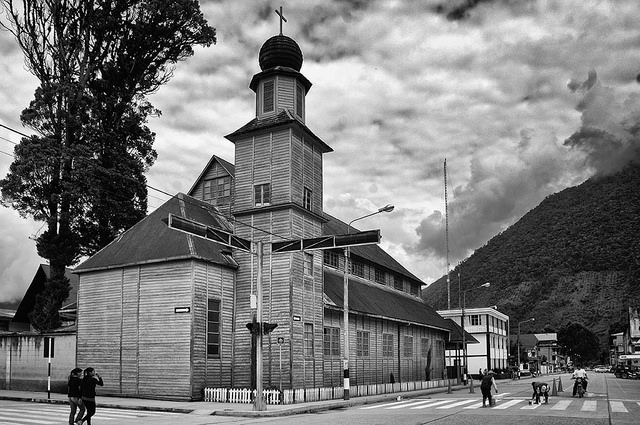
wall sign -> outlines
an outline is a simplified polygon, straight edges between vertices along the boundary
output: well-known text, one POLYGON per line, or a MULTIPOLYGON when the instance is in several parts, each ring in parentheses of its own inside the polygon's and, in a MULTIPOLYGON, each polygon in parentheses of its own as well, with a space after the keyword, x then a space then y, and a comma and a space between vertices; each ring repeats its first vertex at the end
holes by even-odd
POLYGON ((190 307, 175 307, 174 309, 174 313, 190 313, 190 307))

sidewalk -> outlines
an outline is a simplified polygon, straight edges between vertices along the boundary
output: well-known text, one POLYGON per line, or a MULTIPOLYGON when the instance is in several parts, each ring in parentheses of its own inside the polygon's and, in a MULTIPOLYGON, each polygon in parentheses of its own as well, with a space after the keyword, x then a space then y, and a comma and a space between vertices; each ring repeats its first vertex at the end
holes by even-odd
MULTIPOLYGON (((183 413, 205 416, 209 415, 251 417, 273 417, 316 412, 354 406, 395 400, 399 397, 408 398, 440 393, 447 393, 448 388, 435 388, 399 393, 395 393, 358 397, 354 397, 349 400, 331 400, 285 405, 267 405, 266 411, 253 411, 253 404, 227 403, 219 403, 200 401, 172 401, 98 395, 96 399, 98 407, 183 413)), ((49 399, 46 392, 39 392, 0 390, 0 400, 25 401, 39 403, 68 404, 68 397, 64 394, 52 393, 49 399)), ((457 385, 452 387, 452 391, 468 390, 469 386, 457 385)))

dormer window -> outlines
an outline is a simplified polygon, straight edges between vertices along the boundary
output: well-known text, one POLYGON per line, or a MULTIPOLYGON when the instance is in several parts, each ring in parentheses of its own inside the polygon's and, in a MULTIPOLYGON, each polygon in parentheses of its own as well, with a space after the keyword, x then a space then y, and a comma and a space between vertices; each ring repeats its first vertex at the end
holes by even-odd
POLYGON ((275 80, 266 80, 263 85, 263 113, 273 112, 275 107, 275 80))

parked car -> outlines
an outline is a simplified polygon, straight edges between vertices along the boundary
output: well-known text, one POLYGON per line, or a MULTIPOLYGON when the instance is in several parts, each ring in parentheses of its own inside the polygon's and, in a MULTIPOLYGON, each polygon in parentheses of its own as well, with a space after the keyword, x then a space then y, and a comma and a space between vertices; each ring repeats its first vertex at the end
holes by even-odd
POLYGON ((636 379, 640 377, 640 371, 638 367, 629 365, 623 365, 619 364, 614 367, 613 370, 614 375, 618 378, 622 378, 626 379, 629 378, 636 379))
POLYGON ((597 365, 592 369, 597 373, 606 373, 611 371, 610 367, 602 365, 597 365))

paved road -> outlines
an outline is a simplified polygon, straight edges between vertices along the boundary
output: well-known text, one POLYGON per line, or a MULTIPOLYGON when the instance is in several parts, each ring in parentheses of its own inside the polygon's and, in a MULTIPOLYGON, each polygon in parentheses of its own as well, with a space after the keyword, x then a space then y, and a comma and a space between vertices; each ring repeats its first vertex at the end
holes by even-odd
MULTIPOLYGON (((396 401, 348 407, 334 410, 288 416, 252 418, 211 416, 196 412, 189 414, 103 408, 99 407, 93 424, 143 425, 206 424, 274 424, 283 425, 292 424, 370 425, 374 424, 495 425, 628 425, 640 423, 640 380, 624 380, 616 378, 611 374, 590 374, 589 391, 584 399, 571 397, 571 382, 568 375, 562 375, 564 390, 551 397, 548 405, 528 405, 533 379, 524 379, 520 381, 498 381, 499 390, 497 406, 490 408, 482 408, 479 387, 472 393, 467 389, 455 391, 451 394, 441 393, 396 401)), ((11 401, 0 401, 0 425, 51 424, 65 424, 68 416, 68 406, 11 401)), ((552 384, 552 377, 538 378, 552 384)))

